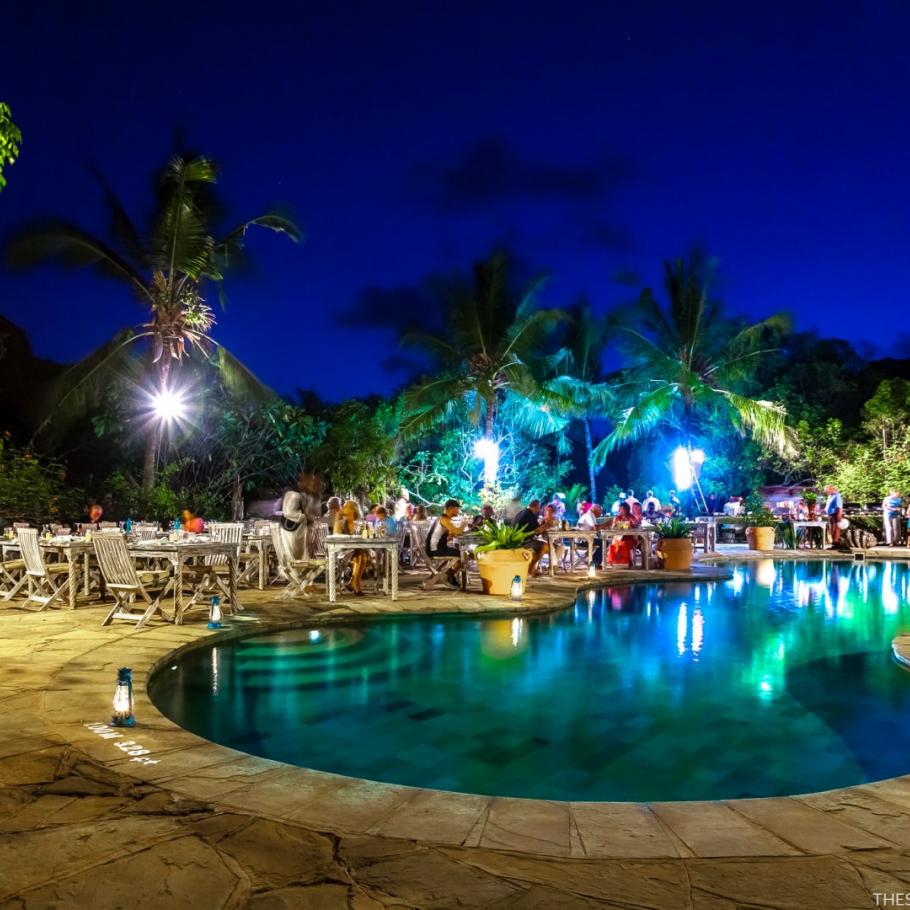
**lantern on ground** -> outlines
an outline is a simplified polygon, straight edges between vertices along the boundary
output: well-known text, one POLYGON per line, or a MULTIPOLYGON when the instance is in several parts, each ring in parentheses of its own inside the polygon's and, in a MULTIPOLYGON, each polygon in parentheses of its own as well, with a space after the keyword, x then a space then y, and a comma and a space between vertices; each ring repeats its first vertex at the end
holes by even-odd
POLYGON ((596 578, 596 568, 595 563, 591 562, 588 568, 588 578, 596 578))
POLYGON ((221 628, 223 615, 219 597, 214 595, 211 599, 210 613, 209 616, 208 629, 212 630, 221 628))
POLYGON ((134 704, 132 686, 131 669, 123 667, 118 670, 117 683, 113 700, 113 706, 112 725, 119 727, 135 727, 134 704))
POLYGON ((511 590, 510 595, 512 600, 519 601, 522 599, 523 591, 523 581, 521 575, 515 575, 511 584, 511 590))

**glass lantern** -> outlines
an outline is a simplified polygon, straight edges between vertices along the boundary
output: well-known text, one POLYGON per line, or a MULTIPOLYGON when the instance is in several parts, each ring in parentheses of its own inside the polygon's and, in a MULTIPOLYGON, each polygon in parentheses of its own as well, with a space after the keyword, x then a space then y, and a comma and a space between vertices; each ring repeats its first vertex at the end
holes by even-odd
POLYGON ((209 616, 208 629, 212 630, 221 628, 223 615, 219 596, 212 596, 211 601, 210 612, 209 616))
POLYGON ((117 683, 113 700, 113 706, 112 725, 119 727, 131 727, 135 726, 133 689, 132 688, 131 669, 123 667, 118 670, 117 683))
POLYGON ((510 595, 512 600, 519 601, 522 599, 523 591, 523 581, 520 575, 515 575, 512 581, 510 595))

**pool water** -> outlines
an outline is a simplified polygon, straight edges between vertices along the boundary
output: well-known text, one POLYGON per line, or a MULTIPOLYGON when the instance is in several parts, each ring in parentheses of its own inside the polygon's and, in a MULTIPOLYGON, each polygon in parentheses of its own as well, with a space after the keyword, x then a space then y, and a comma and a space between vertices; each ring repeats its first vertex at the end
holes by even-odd
POLYGON ((263 635, 193 652, 154 677, 149 691, 158 707, 180 724, 206 738, 254 754, 325 771, 401 784, 494 795, 570 800, 675 800, 773 796, 834 788, 910 773, 910 675, 890 658, 890 642, 897 632, 910 628, 910 572, 905 564, 766 561, 735 566, 731 580, 608 587, 581 594, 574 606, 554 614, 516 618, 407 618, 263 635))

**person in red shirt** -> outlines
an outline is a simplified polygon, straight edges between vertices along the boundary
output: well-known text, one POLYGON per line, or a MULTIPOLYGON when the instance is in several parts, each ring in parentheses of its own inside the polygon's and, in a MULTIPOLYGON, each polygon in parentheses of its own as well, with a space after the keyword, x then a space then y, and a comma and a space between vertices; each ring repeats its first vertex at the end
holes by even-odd
POLYGON ((203 533, 205 525, 203 519, 195 514, 194 509, 187 507, 182 511, 181 518, 181 526, 183 530, 190 533, 199 534, 203 533))

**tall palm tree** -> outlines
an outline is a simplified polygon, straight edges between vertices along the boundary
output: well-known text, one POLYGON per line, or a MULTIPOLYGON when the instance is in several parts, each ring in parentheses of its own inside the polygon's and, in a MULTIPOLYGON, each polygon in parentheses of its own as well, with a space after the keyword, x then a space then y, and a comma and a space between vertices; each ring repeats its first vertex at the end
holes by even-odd
POLYGON ((583 424, 590 499, 597 502, 596 481, 597 465, 593 456, 593 443, 591 431, 591 418, 606 416, 615 401, 609 384, 602 382, 602 359, 611 332, 606 319, 595 317, 587 301, 580 301, 567 310, 567 328, 562 347, 551 360, 556 376, 547 383, 547 387, 569 399, 573 405, 569 413, 583 424))
POLYGON ((508 260, 504 253, 495 253, 487 260, 474 265, 472 286, 461 283, 445 291, 443 303, 446 307, 447 324, 443 334, 409 333, 401 342, 422 352, 432 362, 433 372, 404 391, 402 432, 407 436, 417 436, 442 421, 466 414, 471 424, 483 428, 483 438, 494 442, 497 423, 501 418, 537 438, 564 427, 567 421, 560 411, 571 402, 546 388, 536 364, 557 325, 566 317, 561 310, 539 308, 538 295, 545 278, 534 279, 520 294, 513 294, 508 282, 508 260))
MULTIPOLYGON (((53 259, 70 266, 92 266, 102 274, 124 282, 147 313, 147 321, 121 331, 62 377, 57 395, 39 433, 66 407, 72 417, 91 396, 127 367, 138 344, 145 347, 143 371, 148 385, 157 390, 167 389, 171 367, 195 350, 216 366, 226 384, 235 391, 256 389, 264 393, 264 387, 210 335, 215 317, 202 292, 211 285, 222 295, 225 270, 240 258, 248 229, 255 226, 271 229, 297 241, 302 236, 293 221, 271 210, 239 224, 215 237, 221 209, 213 189, 217 169, 209 158, 174 156, 160 175, 156 185, 156 206, 148 233, 142 236, 115 195, 102 181, 110 220, 110 239, 102 239, 70 223, 61 221, 25 229, 12 243, 9 252, 13 264, 29 265, 53 259)), ((147 437, 142 483, 147 489, 154 484, 161 426, 155 423, 147 437)))
POLYGON ((641 292, 636 303, 615 322, 631 363, 618 390, 624 407, 618 413, 613 431, 595 447, 594 458, 602 464, 609 452, 647 435, 661 423, 676 426, 688 437, 697 418, 720 412, 737 431, 749 433, 757 440, 784 455, 793 454, 793 436, 786 424, 786 410, 779 404, 749 397, 743 390, 762 356, 772 350, 768 340, 788 326, 785 317, 777 315, 749 326, 725 317, 721 303, 710 294, 715 265, 697 250, 688 259, 665 263, 666 308, 658 303, 649 287, 641 292))

